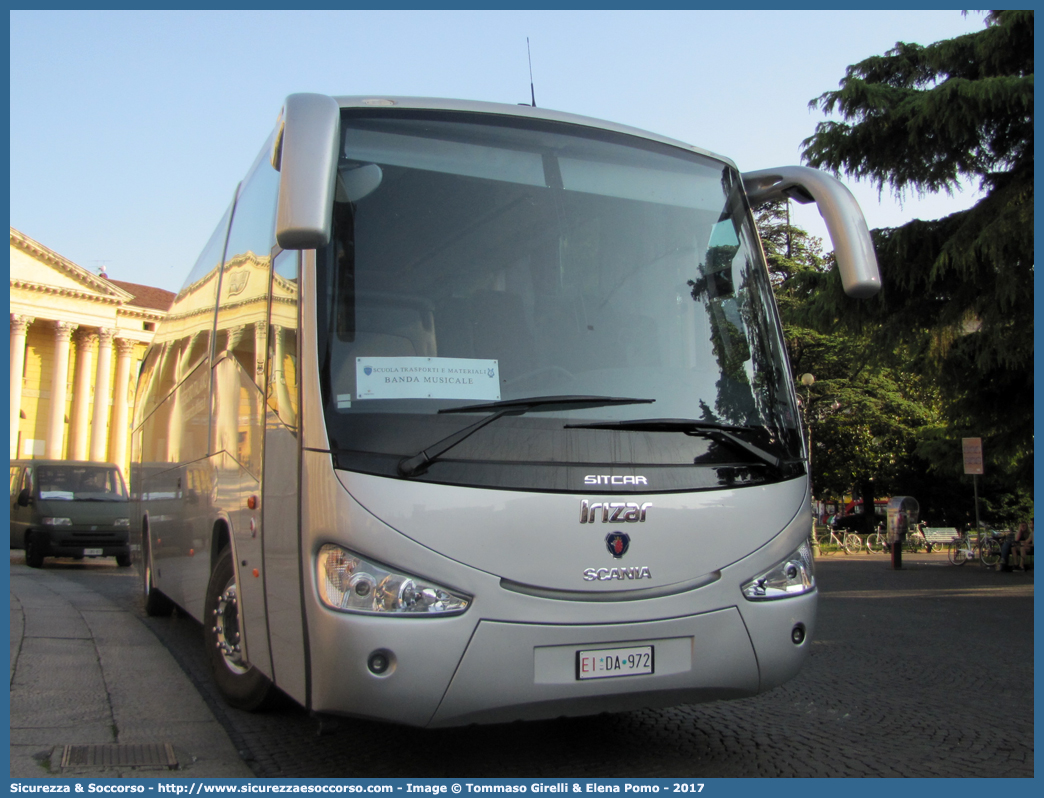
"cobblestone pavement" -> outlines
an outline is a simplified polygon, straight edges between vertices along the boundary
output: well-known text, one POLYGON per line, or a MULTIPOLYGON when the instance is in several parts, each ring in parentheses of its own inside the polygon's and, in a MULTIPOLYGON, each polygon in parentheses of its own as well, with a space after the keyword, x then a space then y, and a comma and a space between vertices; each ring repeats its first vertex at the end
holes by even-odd
MULTIPOLYGON (((213 691, 204 662, 199 625, 183 616, 166 619, 141 618, 167 646, 196 685, 257 776, 467 777, 700 777, 800 776, 1033 777, 1033 573, 999 573, 974 566, 954 567, 939 553, 904 556, 904 570, 893 571, 886 556, 827 556, 816 562, 821 595, 813 654, 801 675, 782 687, 751 699, 573 719, 435 731, 425 731, 369 722, 343 721, 334 733, 317 737, 315 720, 290 702, 266 713, 250 714, 227 708, 213 691)), ((66 576, 83 580, 115 600, 138 602, 136 582, 124 575, 68 568, 66 576)))

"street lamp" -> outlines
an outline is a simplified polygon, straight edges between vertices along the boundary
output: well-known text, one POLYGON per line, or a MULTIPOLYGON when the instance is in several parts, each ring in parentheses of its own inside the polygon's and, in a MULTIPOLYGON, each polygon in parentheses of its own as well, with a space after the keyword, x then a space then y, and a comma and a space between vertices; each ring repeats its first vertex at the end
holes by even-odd
MULTIPOLYGON (((815 383, 815 377, 810 373, 806 373, 800 376, 800 383, 808 389, 810 389, 811 385, 815 383)), ((806 398, 809 394, 809 390, 806 390, 806 398)))
POLYGON ((810 472, 811 470, 811 428, 809 423, 810 389, 816 378, 810 373, 803 373, 799 379, 801 383, 806 389, 806 400, 803 407, 804 422, 807 434, 808 457, 810 472))
MULTIPOLYGON (((816 378, 810 373, 803 373, 799 379, 801 383, 806 389, 806 400, 802 408, 804 425, 806 430, 807 438, 807 453, 810 485, 812 480, 811 459, 812 455, 811 446, 811 429, 809 422, 810 389, 816 378)), ((818 541, 815 534, 815 517, 813 514, 812 532, 810 536, 814 555, 819 555, 819 550, 818 541)))

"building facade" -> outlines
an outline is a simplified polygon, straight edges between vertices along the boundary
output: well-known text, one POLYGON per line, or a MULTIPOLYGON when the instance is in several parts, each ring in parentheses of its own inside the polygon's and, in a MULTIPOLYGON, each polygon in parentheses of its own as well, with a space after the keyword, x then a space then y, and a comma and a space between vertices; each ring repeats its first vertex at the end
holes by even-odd
POLYGON ((133 393, 141 360, 158 324, 173 301, 174 293, 160 289, 109 279, 86 270, 11 227, 10 236, 10 312, 11 458, 44 458, 117 462, 126 474, 133 393))

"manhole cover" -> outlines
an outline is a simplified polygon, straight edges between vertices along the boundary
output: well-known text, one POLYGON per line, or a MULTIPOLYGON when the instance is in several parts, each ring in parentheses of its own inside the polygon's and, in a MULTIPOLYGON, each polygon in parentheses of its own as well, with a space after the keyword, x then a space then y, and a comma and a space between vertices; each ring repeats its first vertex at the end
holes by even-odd
POLYGON ((173 769, 179 765, 172 745, 168 743, 156 744, 115 744, 93 745, 64 745, 60 768, 99 767, 136 767, 159 766, 173 769))

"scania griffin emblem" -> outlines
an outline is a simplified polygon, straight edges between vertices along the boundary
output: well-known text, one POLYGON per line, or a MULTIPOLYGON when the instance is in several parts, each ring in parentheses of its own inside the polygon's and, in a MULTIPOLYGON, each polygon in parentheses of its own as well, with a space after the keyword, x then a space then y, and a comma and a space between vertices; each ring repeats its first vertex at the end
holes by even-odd
POLYGON ((610 532, 605 538, 607 549, 613 557, 618 559, 623 557, 629 548, 630 538, 628 534, 621 532, 610 532))

